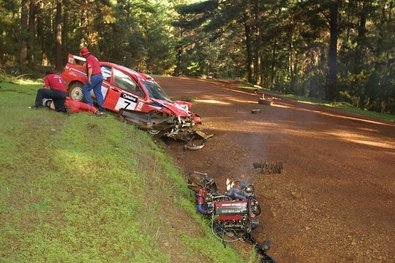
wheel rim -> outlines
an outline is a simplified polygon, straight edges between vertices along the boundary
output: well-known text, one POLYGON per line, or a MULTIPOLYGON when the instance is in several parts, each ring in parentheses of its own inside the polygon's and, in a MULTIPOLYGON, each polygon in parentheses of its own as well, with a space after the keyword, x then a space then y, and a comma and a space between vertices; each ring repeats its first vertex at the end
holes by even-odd
POLYGON ((78 87, 73 87, 70 92, 70 96, 72 100, 82 101, 83 99, 83 97, 82 88, 77 86, 78 87))

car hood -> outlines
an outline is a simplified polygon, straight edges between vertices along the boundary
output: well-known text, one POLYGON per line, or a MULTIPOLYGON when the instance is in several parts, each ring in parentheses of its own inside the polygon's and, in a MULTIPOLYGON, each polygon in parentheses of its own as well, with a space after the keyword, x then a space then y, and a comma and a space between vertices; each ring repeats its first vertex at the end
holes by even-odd
POLYGON ((157 99, 152 98, 153 101, 161 105, 171 111, 174 115, 182 117, 190 117, 191 115, 190 111, 189 110, 191 106, 191 104, 187 102, 181 101, 169 101, 157 99))

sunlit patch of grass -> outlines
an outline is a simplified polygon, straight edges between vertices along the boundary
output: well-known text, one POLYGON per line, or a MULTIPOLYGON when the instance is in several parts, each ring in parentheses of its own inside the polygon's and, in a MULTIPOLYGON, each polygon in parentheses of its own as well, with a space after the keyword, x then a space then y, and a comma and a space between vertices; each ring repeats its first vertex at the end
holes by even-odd
POLYGON ((4 74, 5 73, 1 73, 0 76, 0 83, 4 83, 2 84, 9 83, 19 85, 38 85, 42 83, 42 79, 33 80, 33 79, 23 77, 23 76, 18 77, 4 74))
POLYGON ((390 121, 395 121, 395 115, 382 113, 365 110, 358 108, 353 107, 351 104, 343 102, 337 102, 326 105, 328 106, 341 109, 345 111, 362 115, 378 119, 390 121))
MULTIPOLYGON (((15 155, 10 162, 19 168, 14 171, 10 170, 2 179, 6 182, 8 194, 2 196, 2 212, 4 221, 9 223, 11 232, 24 234, 22 236, 14 236, 2 233, 4 244, 1 244, 3 253, 7 253, 9 261, 53 261, 74 262, 83 259, 90 261, 111 261, 114 257, 121 261, 147 262, 147 256, 156 258, 158 262, 168 262, 165 255, 158 248, 153 247, 144 252, 144 248, 150 246, 151 238, 140 231, 138 214, 142 201, 142 189, 141 182, 135 170, 131 169, 130 164, 135 164, 136 160, 129 161, 123 154, 129 148, 123 149, 122 155, 113 150, 113 146, 106 143, 106 134, 112 136, 112 131, 105 133, 101 123, 96 124, 101 132, 94 137, 88 125, 76 126, 72 123, 91 122, 93 117, 83 113, 71 121, 64 115, 56 116, 63 120, 55 126, 42 125, 40 122, 52 117, 50 111, 35 111, 43 117, 38 118, 36 124, 27 122, 18 123, 19 136, 25 139, 16 142, 17 146, 14 151, 23 150, 18 158, 18 152, 10 153, 15 155), (30 143, 24 143, 29 136, 35 139, 30 143), (14 247, 18 247, 18 253, 10 253, 14 247), (52 131, 49 127, 56 127, 56 132, 52 131), (64 125, 70 121, 70 125, 64 125)), ((124 147, 121 142, 113 138, 120 149, 124 147)), ((109 118, 103 122, 111 122, 109 118)), ((133 130, 131 125, 128 129, 133 130)))

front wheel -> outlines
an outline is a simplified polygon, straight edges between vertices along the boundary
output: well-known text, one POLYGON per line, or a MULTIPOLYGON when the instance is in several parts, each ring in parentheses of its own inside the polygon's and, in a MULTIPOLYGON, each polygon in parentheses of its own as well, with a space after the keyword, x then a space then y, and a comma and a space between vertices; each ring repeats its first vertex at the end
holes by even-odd
POLYGON ((82 90, 83 84, 79 82, 75 82, 71 84, 69 88, 69 97, 73 100, 79 101, 83 101, 83 95, 82 90))
POLYGON ((154 136, 158 135, 161 131, 156 129, 148 129, 148 131, 147 129, 148 133, 154 136))

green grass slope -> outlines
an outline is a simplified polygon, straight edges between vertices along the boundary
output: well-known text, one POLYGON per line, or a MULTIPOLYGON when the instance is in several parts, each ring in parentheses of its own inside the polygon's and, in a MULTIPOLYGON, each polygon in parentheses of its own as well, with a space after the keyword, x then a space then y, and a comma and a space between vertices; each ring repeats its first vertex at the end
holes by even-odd
POLYGON ((196 214, 191 194, 187 188, 183 177, 160 147, 156 145, 148 134, 118 120, 113 116, 99 117, 86 113, 68 115, 44 109, 36 110, 27 108, 34 100, 38 84, 26 82, 11 83, 4 76, 0 81, 0 262, 189 262, 253 262, 241 258, 235 250, 226 247, 213 236, 206 222, 196 214))

